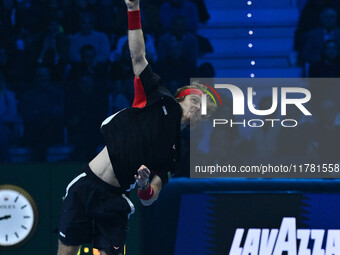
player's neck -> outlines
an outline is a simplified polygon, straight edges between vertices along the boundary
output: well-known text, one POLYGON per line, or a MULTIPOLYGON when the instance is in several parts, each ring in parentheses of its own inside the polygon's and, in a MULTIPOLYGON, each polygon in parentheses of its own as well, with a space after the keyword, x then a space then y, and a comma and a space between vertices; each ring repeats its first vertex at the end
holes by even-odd
POLYGON ((182 130, 190 124, 190 120, 184 117, 182 117, 181 122, 181 130, 182 130))

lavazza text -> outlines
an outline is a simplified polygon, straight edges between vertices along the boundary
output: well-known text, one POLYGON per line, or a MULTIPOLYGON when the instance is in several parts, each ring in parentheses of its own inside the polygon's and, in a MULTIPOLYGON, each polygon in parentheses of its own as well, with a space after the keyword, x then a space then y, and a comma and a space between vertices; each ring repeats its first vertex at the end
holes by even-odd
POLYGON ((327 230, 321 229, 296 229, 296 219, 292 217, 283 218, 280 229, 264 229, 252 228, 248 229, 243 246, 241 244, 245 230, 246 229, 240 228, 236 229, 229 255, 240 255, 244 254, 259 255, 279 255, 283 254, 292 255, 309 255, 313 254, 324 255, 340 255, 340 229, 331 229, 327 230))

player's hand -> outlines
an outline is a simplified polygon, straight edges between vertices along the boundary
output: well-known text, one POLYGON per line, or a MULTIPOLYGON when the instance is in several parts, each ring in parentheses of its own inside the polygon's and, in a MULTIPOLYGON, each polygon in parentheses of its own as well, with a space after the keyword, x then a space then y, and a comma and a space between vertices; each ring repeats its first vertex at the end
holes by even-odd
POLYGON ((145 165, 141 165, 139 169, 137 171, 137 175, 134 175, 134 177, 136 180, 139 187, 145 187, 147 185, 148 179, 150 175, 150 171, 145 165))
POLYGON ((139 4, 140 0, 125 0, 126 5, 128 9, 128 10, 132 11, 133 10, 138 10, 139 8, 139 4))

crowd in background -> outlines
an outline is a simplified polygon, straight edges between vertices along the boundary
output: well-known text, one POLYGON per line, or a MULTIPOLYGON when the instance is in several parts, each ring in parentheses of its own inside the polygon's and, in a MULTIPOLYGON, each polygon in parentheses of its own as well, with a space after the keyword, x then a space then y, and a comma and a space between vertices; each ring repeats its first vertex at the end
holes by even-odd
MULTIPOLYGON (((48 159, 49 148, 59 145, 72 147, 69 160, 89 161, 104 143, 100 130, 100 124, 109 115, 123 108, 131 106, 133 99, 133 73, 127 41, 127 18, 125 2, 121 0, 3 0, 0 5, 0 161, 12 161, 11 148, 20 147, 29 148, 29 161, 44 161, 48 159)), ((188 84, 191 77, 214 77, 214 70, 211 64, 206 62, 197 67, 197 59, 214 50, 208 39, 195 33, 199 24, 204 24, 211 18, 203 0, 143 0, 141 4, 143 29, 146 47, 147 58, 155 72, 161 76, 172 93, 179 87, 188 84)), ((322 148, 330 142, 338 159, 339 129, 335 124, 338 111, 338 102, 325 96, 318 102, 327 113, 320 112, 315 118, 314 122, 299 127, 299 132, 282 129, 259 128, 249 139, 242 138, 237 129, 231 129, 229 134, 228 149, 215 153, 223 153, 232 159, 241 161, 245 158, 260 158, 266 155, 292 156, 295 152, 289 148, 290 142, 298 138, 307 137, 300 147, 295 148, 299 153, 309 155, 317 154, 314 158, 326 157, 327 148, 322 148)), ((295 50, 299 52, 299 63, 303 65, 308 62, 310 66, 309 77, 340 77, 339 51, 340 37, 339 19, 340 5, 337 0, 308 0, 302 9, 295 38, 295 50)), ((182 152, 188 159, 188 131, 184 131, 182 152)), ((264 108, 268 102, 263 98, 264 108)), ((323 93, 315 88, 318 94, 323 93)))
POLYGON ((308 0, 302 10, 295 36, 295 48, 299 53, 299 60, 302 65, 307 62, 309 66, 309 77, 340 77, 340 54, 339 50, 340 40, 340 21, 339 17, 340 13, 340 2, 336 0, 308 0))
MULTIPOLYGON (((71 160, 89 160, 104 143, 100 130, 100 124, 109 115, 121 109, 132 105, 134 91, 132 65, 127 40, 127 16, 125 2, 121 0, 2 0, 0 6, 0 150, 0 160, 10 160, 10 147, 17 146, 30 149, 30 161, 46 161, 49 147, 61 144, 75 146, 71 156, 71 160)), ((207 39, 196 34, 198 24, 207 22, 209 15, 203 0, 143 0, 142 5, 142 20, 146 46, 147 58, 156 73, 162 76, 170 91, 174 92, 178 87, 189 83, 190 77, 197 76, 215 75, 210 64, 205 63, 201 68, 197 67, 197 58, 213 50, 207 39)))

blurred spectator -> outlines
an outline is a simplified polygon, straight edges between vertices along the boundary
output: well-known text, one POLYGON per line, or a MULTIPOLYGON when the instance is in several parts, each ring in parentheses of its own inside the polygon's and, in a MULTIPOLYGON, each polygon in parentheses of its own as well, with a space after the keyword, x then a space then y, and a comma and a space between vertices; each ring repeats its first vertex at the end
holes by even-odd
POLYGON ((6 89, 6 83, 3 75, 0 72, 0 161, 8 160, 8 150, 13 142, 19 138, 19 132, 17 132, 17 127, 20 122, 20 118, 17 111, 17 102, 15 97, 15 93, 11 91, 6 89))
POLYGON ((211 78, 215 77, 215 72, 214 68, 212 64, 208 62, 204 62, 198 67, 197 72, 197 77, 202 78, 211 78))
POLYGON ((115 92, 117 88, 120 88, 121 93, 125 96, 130 103, 129 105, 131 106, 133 101, 134 93, 133 83, 134 77, 131 60, 130 53, 127 41, 123 47, 121 56, 116 61, 111 64, 111 70, 110 77, 112 82, 113 88, 111 89, 111 93, 115 92))
POLYGON ((142 14, 141 15, 143 27, 143 32, 146 33, 160 35, 162 32, 162 27, 160 19, 160 6, 163 4, 164 0, 145 0, 140 2, 142 14))
MULTIPOLYGON (((148 33, 143 33, 144 37, 146 53, 146 57, 151 64, 157 61, 157 54, 155 46, 155 41, 152 35, 148 33)), ((127 35, 123 36, 118 39, 116 49, 111 53, 111 57, 110 58, 111 62, 119 61, 122 56, 123 47, 127 44, 128 40, 128 39, 127 35)))
POLYGON ((329 98, 324 98, 321 102, 317 110, 316 120, 315 124, 310 125, 310 136, 313 141, 311 142, 309 147, 310 153, 316 155, 315 160, 318 160, 323 163, 339 162, 340 158, 340 126, 336 122, 336 118, 340 111, 338 102, 333 99, 329 98))
POLYGON ((302 113, 295 105, 287 105, 287 114, 285 119, 292 119, 297 121, 298 123, 297 127, 293 128, 281 128, 277 138, 278 145, 277 154, 278 158, 282 160, 286 160, 297 162, 303 162, 307 160, 312 160, 315 156, 310 154, 308 150, 312 140, 312 136, 310 134, 310 125, 312 118, 304 120, 302 113), (308 122, 305 121, 308 120, 308 122))
POLYGON ((1 9, 0 7, 1 15, 1 25, 3 26, 4 30, 8 32, 12 30, 12 29, 15 25, 15 1, 13 0, 3 0, 1 4, 1 9))
MULTIPOLYGON (((211 133, 209 145, 210 149, 209 153, 206 157, 212 157, 213 162, 220 164, 230 163, 235 164, 240 163, 241 160, 248 157, 250 152, 246 149, 249 148, 249 142, 242 138, 239 133, 238 126, 236 125, 231 126, 223 125, 217 125, 213 129, 211 133)), ((224 106, 219 108, 214 116, 214 119, 233 119, 233 121, 236 121, 233 116, 232 109, 232 103, 231 99, 224 94, 220 93, 221 98, 224 106)))
POLYGON ((92 2, 88 0, 63 0, 63 6, 62 4, 63 14, 63 19, 62 24, 66 34, 73 34, 79 31, 81 16, 84 13, 94 11, 94 6, 92 2))
POLYGON ((94 18, 92 14, 88 12, 81 15, 80 22, 80 32, 70 36, 70 58, 72 62, 81 62, 81 53, 80 51, 83 46, 88 44, 93 46, 96 50, 96 61, 101 62, 105 62, 108 60, 110 53, 110 47, 109 40, 106 34, 93 30, 94 22, 94 18))
POLYGON ((66 89, 68 90, 75 82, 79 80, 79 78, 86 75, 91 77, 97 83, 97 87, 103 90, 106 90, 108 86, 108 82, 109 76, 107 63, 97 62, 96 57, 96 50, 94 46, 90 45, 85 45, 80 49, 81 55, 81 61, 71 64, 71 70, 67 76, 67 80, 72 84, 68 84, 66 89))
POLYGON ((28 23, 29 31, 33 34, 38 34, 42 31, 48 30, 49 22, 51 20, 58 20, 60 23, 64 17, 64 12, 62 11, 62 7, 59 0, 23 0, 29 2, 26 4, 29 8, 28 15, 29 13, 29 19, 28 23))
POLYGON ((47 30, 43 32, 35 35, 32 41, 30 49, 30 53, 32 54, 32 61, 33 65, 37 63, 48 67, 51 71, 53 80, 60 80, 63 75, 65 71, 66 64, 68 63, 69 43, 68 37, 64 34, 62 29, 57 19, 53 19, 48 22, 47 30))
POLYGON ((172 94, 176 94, 175 93, 177 90, 178 89, 183 86, 183 83, 176 80, 170 80, 172 81, 168 81, 166 82, 167 88, 172 94))
POLYGON ((206 23, 210 18, 210 16, 204 0, 189 0, 192 2, 197 6, 199 18, 199 22, 203 24, 207 24, 206 23))
POLYGON ((36 69, 35 87, 23 94, 19 102, 20 110, 24 124, 24 145, 29 147, 32 151, 32 155, 34 160, 42 161, 46 160, 47 150, 49 146, 54 145, 59 142, 61 142, 62 134, 62 127, 63 123, 62 116, 64 109, 64 96, 61 89, 52 84, 50 78, 50 70, 46 67, 41 66, 36 69))
POLYGON ((315 63, 321 61, 324 42, 328 40, 335 40, 340 45, 340 28, 336 27, 337 23, 337 18, 338 18, 337 14, 335 10, 331 8, 325 8, 320 15, 320 20, 321 26, 311 31, 304 35, 304 40, 305 44, 302 48, 302 61, 305 62, 315 63))
MULTIPOLYGON (((146 0, 141 2, 142 7, 143 31, 149 33, 156 34, 158 35, 162 33, 162 25, 161 21, 160 8, 164 3, 169 2, 168 0, 146 0)), ((209 20, 210 16, 206 6, 204 0, 188 0, 197 6, 196 7, 198 14, 198 22, 205 24, 209 20)), ((184 15, 178 11, 173 17, 179 15, 184 15)), ((171 20, 171 16, 168 21, 170 24, 171 20)), ((195 10, 190 10, 190 12, 195 12, 195 10)), ((168 17, 161 17, 166 19, 168 17)), ((176 6, 176 2, 175 4, 174 6, 176 6)), ((189 5, 190 7, 190 2, 189 5)))
POLYGON ((127 90, 132 88, 124 86, 122 80, 115 80, 112 92, 109 97, 110 102, 109 103, 109 115, 111 115, 116 112, 122 109, 129 107, 131 107, 132 103, 131 102, 131 98, 128 98, 128 94, 129 96, 130 94, 127 90))
POLYGON ((301 12, 298 24, 298 29, 300 33, 305 33, 313 29, 317 28, 320 24, 320 20, 315 17, 319 17, 321 12, 324 8, 329 6, 328 5, 326 6, 326 1, 324 0, 310 0, 308 1, 307 1, 301 12))
POLYGON ((0 46, 0 75, 7 79, 10 77, 10 70, 8 62, 8 54, 6 48, 0 46))
POLYGON ((214 50, 212 45, 208 39, 200 35, 196 34, 196 35, 198 42, 198 53, 199 57, 203 57, 204 55, 208 53, 212 53, 214 50))
POLYGON ((97 2, 95 11, 96 15, 96 29, 101 32, 103 32, 110 38, 113 33, 114 33, 115 23, 115 18, 117 10, 114 0, 99 0, 97 2))
POLYGON ((24 91, 27 86, 27 80, 29 76, 29 71, 28 58, 26 48, 27 48, 26 44, 27 40, 25 38, 21 38, 16 41, 9 43, 3 45, 5 46, 0 46, 0 73, 4 75, 6 81, 9 89, 15 92, 19 96, 24 91))
POLYGON ((171 25, 171 31, 161 36, 158 44, 159 72, 166 82, 170 82, 174 80, 180 82, 184 84, 189 82, 189 78, 196 73, 196 63, 198 55, 198 43, 197 39, 195 35, 185 31, 185 25, 186 19, 182 16, 177 16, 173 18, 171 25))
POLYGON ((320 26, 320 20, 315 17, 320 17, 321 11, 327 7, 335 9, 339 15, 340 8, 340 4, 338 0, 311 0, 307 1, 299 1, 298 5, 299 4, 305 4, 304 6, 300 6, 302 10, 299 18, 298 27, 295 34, 295 50, 300 51, 303 44, 303 34, 304 34, 320 26))
MULTIPOLYGON (((261 127, 254 128, 254 132, 252 134, 251 140, 253 144, 254 148, 254 160, 267 160, 272 158, 277 155, 278 151, 278 136, 282 127, 276 123, 273 128, 271 122, 265 122, 263 126, 261 127)), ((272 97, 263 97, 259 103, 259 110, 267 110, 271 108, 272 104, 272 97)), ((277 111, 271 114, 266 116, 267 119, 277 119, 277 111)))
POLYGON ((107 115, 107 96, 99 89, 95 86, 93 78, 88 75, 84 75, 79 78, 76 85, 68 95, 67 97, 66 114, 66 121, 69 135, 70 143, 74 145, 75 147, 72 157, 73 160, 87 160, 95 156, 98 148, 104 142, 100 132, 100 125, 107 115))
POLYGON ((309 75, 310 73, 310 77, 330 77, 328 78, 335 77, 340 77, 340 58, 339 47, 336 42, 337 41, 331 40, 329 40, 324 43, 321 61, 311 65, 309 75))
POLYGON ((96 29, 101 32, 104 32, 108 37, 113 39, 117 35, 122 35, 126 34, 127 25, 125 21, 126 15, 126 10, 124 11, 123 7, 125 7, 124 1, 108 0, 98 0, 96 6, 95 10, 96 16, 96 29))
POLYGON ((309 79, 309 89, 311 93, 313 99, 309 102, 311 110, 316 113, 320 107, 320 105, 325 98, 327 98, 334 97, 331 99, 335 100, 339 100, 337 98, 340 94, 340 88, 339 84, 338 79, 309 79))
POLYGON ((198 22, 198 11, 196 5, 186 0, 169 0, 162 5, 161 4, 160 11, 160 18, 163 30, 168 31, 172 29, 173 24, 172 24, 175 17, 180 16, 184 17, 185 21, 183 24, 186 31, 195 32, 197 28, 198 22))
POLYGON ((23 30, 29 29, 30 19, 29 10, 26 4, 26 0, 17 1, 13 0, 2 0, 0 6, 0 23, 3 30, 6 34, 7 39, 12 37, 23 30))

